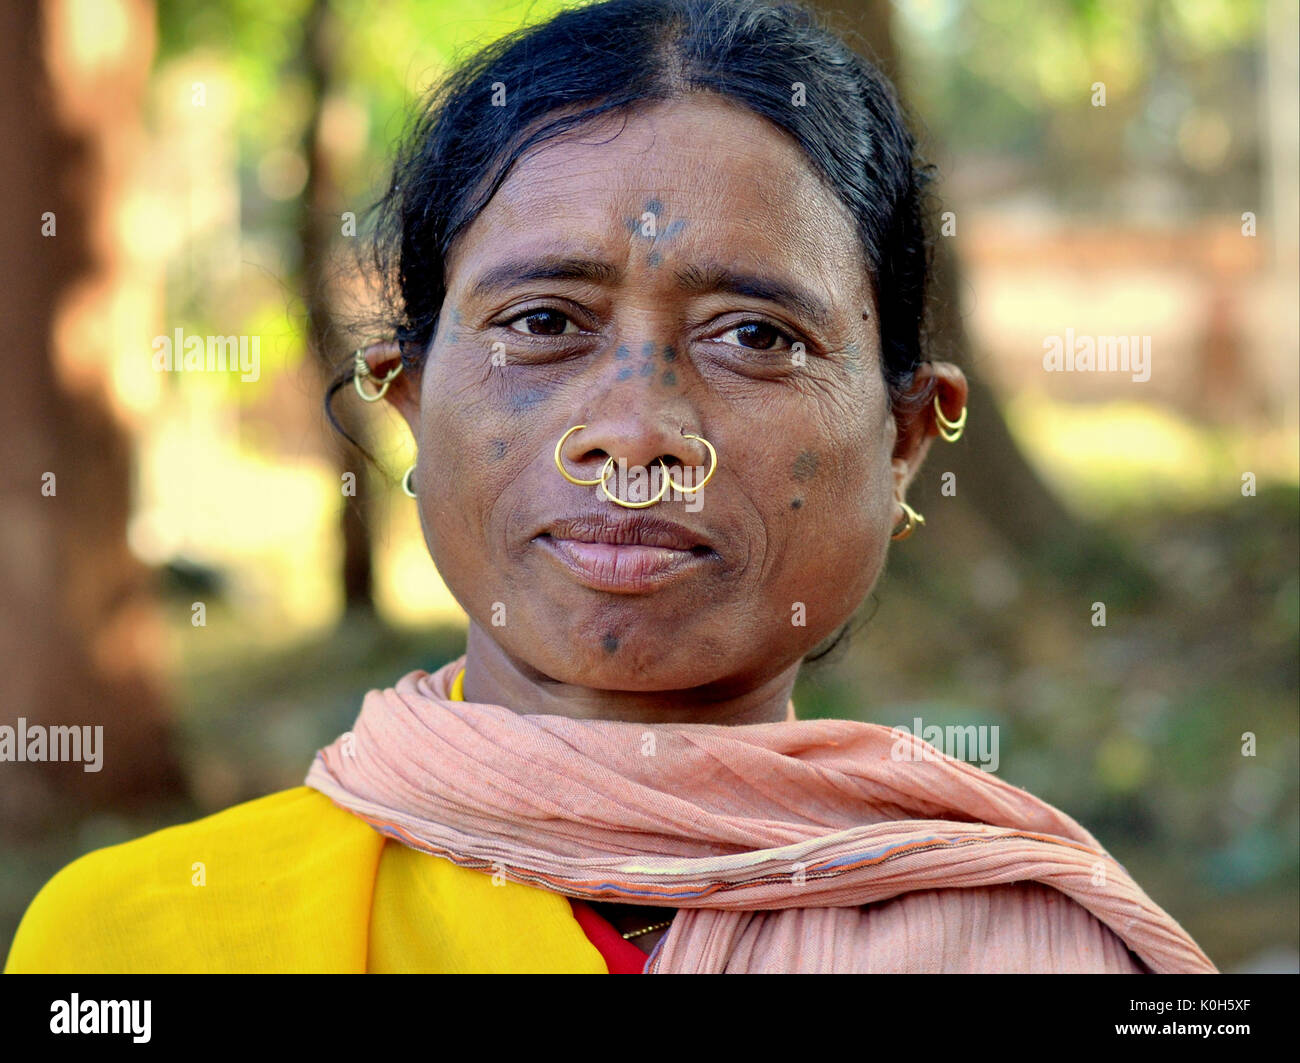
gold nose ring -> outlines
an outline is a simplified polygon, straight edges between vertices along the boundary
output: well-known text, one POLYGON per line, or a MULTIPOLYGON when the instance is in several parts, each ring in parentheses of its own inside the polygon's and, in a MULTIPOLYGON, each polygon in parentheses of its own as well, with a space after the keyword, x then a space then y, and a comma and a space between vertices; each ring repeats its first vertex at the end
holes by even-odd
POLYGON ((625 508, 645 508, 658 503, 663 497, 668 487, 669 479, 667 468, 661 459, 657 459, 663 469, 660 489, 654 497, 644 502, 630 502, 622 500, 610 492, 606 481, 609 473, 613 469, 614 461, 611 455, 607 460, 602 469, 602 474, 599 482, 603 492, 610 501, 625 508))
MULTIPOLYGON (((567 472, 562 463, 561 456, 561 449, 564 443, 571 434, 586 427, 586 425, 577 425, 566 431, 557 444, 554 453, 555 463, 561 474, 567 481, 580 486, 593 486, 603 483, 606 473, 602 468, 602 474, 596 478, 588 480, 576 478, 567 472)), ((612 457, 605 464, 612 463, 612 457)))
POLYGON ((685 438, 698 440, 708 449, 710 463, 709 472, 699 484, 688 488, 672 479, 669 468, 662 458, 657 459, 663 470, 660 489, 653 498, 643 502, 630 502, 619 498, 610 491, 607 479, 615 464, 613 456, 609 456, 603 466, 600 475, 594 479, 584 479, 573 476, 564 466, 561 455, 562 448, 568 437, 587 425, 575 425, 565 432, 557 443, 554 452, 554 461, 559 472, 567 481, 580 486, 599 486, 606 497, 611 501, 626 508, 645 508, 660 502, 669 486, 685 494, 695 494, 711 480, 717 468, 717 457, 715 448, 703 436, 685 434, 685 438))
POLYGON ((710 459, 710 470, 703 480, 692 488, 687 488, 677 483, 668 476, 668 483, 678 491, 689 494, 697 492, 711 480, 717 468, 717 456, 714 447, 703 437, 696 435, 685 435, 685 438, 698 440, 707 448, 710 459))

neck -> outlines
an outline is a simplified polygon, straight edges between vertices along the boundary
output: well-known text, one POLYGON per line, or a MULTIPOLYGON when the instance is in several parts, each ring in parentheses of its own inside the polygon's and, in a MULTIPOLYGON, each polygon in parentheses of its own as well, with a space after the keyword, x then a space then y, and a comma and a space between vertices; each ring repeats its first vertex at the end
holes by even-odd
POLYGON ((751 682, 736 678, 703 687, 666 691, 631 691, 607 690, 564 683, 507 654, 480 626, 471 620, 467 642, 464 691, 465 701, 497 704, 521 714, 557 715, 578 719, 609 720, 625 722, 742 725, 785 721, 800 662, 796 661, 777 674, 758 678, 751 682))

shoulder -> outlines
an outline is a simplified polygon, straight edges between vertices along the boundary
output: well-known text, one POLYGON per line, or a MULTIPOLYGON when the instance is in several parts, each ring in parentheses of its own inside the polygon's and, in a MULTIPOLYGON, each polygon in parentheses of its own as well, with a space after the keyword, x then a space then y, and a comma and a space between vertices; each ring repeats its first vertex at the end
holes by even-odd
POLYGON ((1031 880, 986 887, 933 889, 907 893, 883 904, 870 906, 874 946, 873 968, 911 973, 1145 973, 1145 968, 1114 932, 1078 903, 1052 887, 1031 880))
POLYGON ((85 855, 62 869, 46 884, 28 908, 10 950, 6 972, 79 972, 311 970, 364 970, 366 918, 383 836, 315 790, 296 787, 233 807, 216 814, 85 855))

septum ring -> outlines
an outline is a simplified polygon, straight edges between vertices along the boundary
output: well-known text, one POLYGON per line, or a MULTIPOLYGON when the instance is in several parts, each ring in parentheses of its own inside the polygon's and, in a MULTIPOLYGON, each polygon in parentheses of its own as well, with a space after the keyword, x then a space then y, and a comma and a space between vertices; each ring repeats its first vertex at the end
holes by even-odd
POLYGON ((586 427, 586 424, 574 426, 564 433, 557 443, 554 453, 555 464, 560 473, 567 481, 580 486, 591 486, 600 485, 602 492, 612 501, 626 508, 645 508, 661 500, 669 485, 683 494, 694 494, 711 480, 717 468, 717 457, 715 448, 701 436, 682 433, 684 438, 698 440, 707 448, 710 459, 710 470, 701 482, 693 487, 686 487, 673 480, 666 464, 662 458, 656 459, 663 469, 663 480, 658 494, 649 501, 636 503, 623 501, 609 491, 607 481, 614 464, 614 456, 609 456, 604 464, 600 475, 594 479, 581 479, 573 476, 565 469, 561 459, 561 450, 569 435, 586 427))
POLYGON ((614 465, 614 460, 611 455, 606 461, 602 469, 602 474, 599 481, 602 491, 609 500, 625 508, 645 508, 658 503, 666 492, 669 482, 667 467, 661 459, 657 459, 664 470, 659 491, 653 498, 643 502, 630 502, 622 500, 610 492, 607 483, 607 478, 614 465))

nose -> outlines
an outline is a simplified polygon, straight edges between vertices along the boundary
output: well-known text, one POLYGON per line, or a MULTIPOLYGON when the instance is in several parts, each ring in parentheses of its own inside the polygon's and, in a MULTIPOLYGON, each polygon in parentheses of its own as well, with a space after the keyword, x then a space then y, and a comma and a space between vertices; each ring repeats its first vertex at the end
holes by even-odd
POLYGON ((706 450, 698 440, 685 438, 687 434, 703 435, 698 425, 679 412, 676 417, 666 411, 616 415, 594 413, 575 419, 574 425, 584 425, 567 437, 561 449, 561 460, 575 478, 589 480, 598 479, 608 459, 612 458, 616 466, 621 460, 629 470, 642 465, 651 471, 656 487, 659 481, 652 468, 660 460, 670 471, 691 467, 702 468, 709 464, 706 450))

